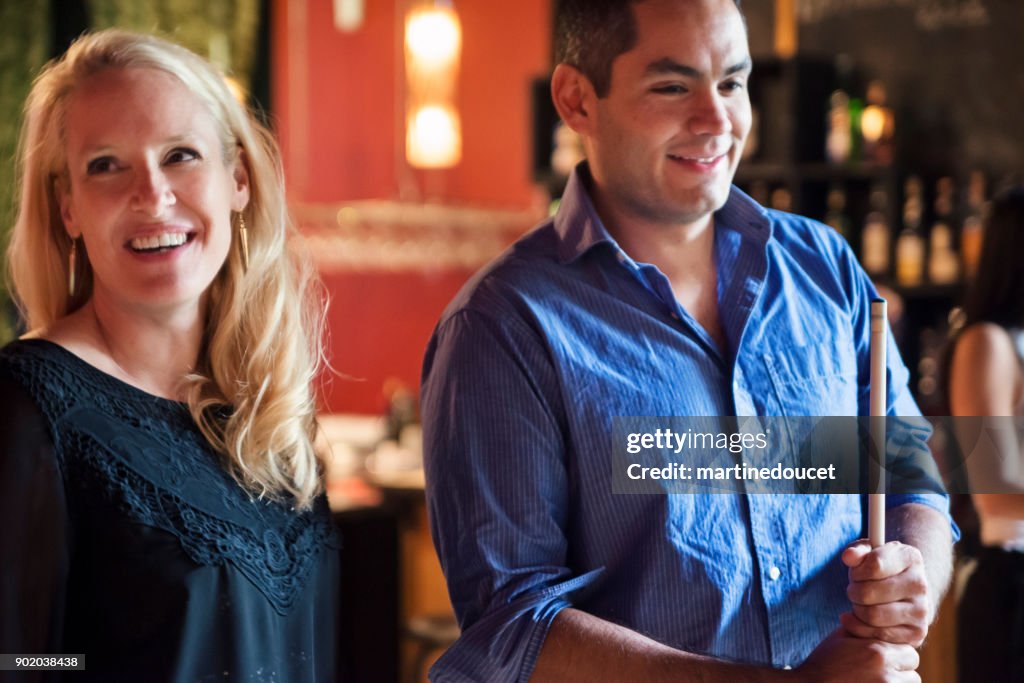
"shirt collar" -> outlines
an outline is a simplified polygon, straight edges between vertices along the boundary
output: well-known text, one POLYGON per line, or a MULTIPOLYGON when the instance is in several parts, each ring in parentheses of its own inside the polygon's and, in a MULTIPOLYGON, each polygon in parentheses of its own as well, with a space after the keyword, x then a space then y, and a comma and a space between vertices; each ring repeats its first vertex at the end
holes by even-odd
MULTIPOLYGON (((594 206, 588 187, 591 182, 589 167, 585 161, 578 164, 570 176, 553 222, 559 240, 558 253, 561 263, 570 263, 600 244, 610 244, 616 252, 624 253, 605 227, 594 206)), ((715 229, 723 228, 735 230, 745 236, 766 243, 772 234, 772 223, 768 211, 733 184, 725 205, 715 213, 715 229)))
POLYGON ((716 228, 723 228, 735 230, 744 236, 765 244, 772 235, 774 222, 769 211, 763 207, 736 186, 732 184, 728 198, 724 206, 716 212, 714 217, 716 228))
POLYGON ((618 251, 622 251, 608 232, 598 214, 591 198, 588 187, 591 181, 589 167, 585 161, 577 165, 570 176, 554 219, 555 231, 559 238, 558 254, 561 263, 571 263, 599 244, 609 243, 618 251))

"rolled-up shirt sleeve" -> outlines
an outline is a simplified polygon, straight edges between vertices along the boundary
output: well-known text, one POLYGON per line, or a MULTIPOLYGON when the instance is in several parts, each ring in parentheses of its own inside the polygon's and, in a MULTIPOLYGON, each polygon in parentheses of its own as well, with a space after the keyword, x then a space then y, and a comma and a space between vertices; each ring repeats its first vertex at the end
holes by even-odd
MULTIPOLYGON (((69 566, 70 530, 62 475, 44 417, 20 385, 0 371, 0 394, 4 399, 4 408, 0 413, 0 562, 0 652, 11 654, 61 654, 66 583, 69 566)), ((51 680, 58 675, 52 672, 0 672, 0 683, 51 680)))
POLYGON ((422 397, 427 498, 432 534, 463 635, 430 670, 433 681, 526 681, 530 676, 548 630, 557 613, 570 604, 570 594, 595 581, 598 571, 576 576, 567 565, 567 527, 571 483, 566 464, 563 427, 565 418, 554 370, 545 345, 525 321, 513 315, 489 315, 463 309, 442 321, 426 353, 422 397))

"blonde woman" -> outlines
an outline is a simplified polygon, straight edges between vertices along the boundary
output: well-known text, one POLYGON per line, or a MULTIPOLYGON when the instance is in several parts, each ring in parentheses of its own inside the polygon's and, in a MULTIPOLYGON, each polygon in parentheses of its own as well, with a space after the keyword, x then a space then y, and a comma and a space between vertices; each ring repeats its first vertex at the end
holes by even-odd
POLYGON ((85 654, 85 671, 76 678, 106 681, 323 681, 333 678, 338 557, 313 445, 316 426, 311 385, 319 361, 318 306, 306 263, 291 252, 279 155, 271 136, 234 100, 215 68, 184 48, 153 37, 115 30, 84 36, 38 77, 29 96, 19 153, 21 201, 8 253, 11 287, 31 332, 0 351, 0 522, 0 612, 0 653, 85 654))

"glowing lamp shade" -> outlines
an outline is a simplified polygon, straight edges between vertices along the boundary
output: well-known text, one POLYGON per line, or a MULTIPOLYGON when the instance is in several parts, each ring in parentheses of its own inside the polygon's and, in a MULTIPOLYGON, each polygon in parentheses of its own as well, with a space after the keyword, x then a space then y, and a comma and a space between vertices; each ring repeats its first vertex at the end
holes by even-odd
POLYGON ((413 11, 409 14, 406 25, 406 45, 414 64, 420 69, 428 70, 441 69, 456 63, 461 47, 461 27, 458 17, 452 8, 445 7, 432 7, 413 11))
POLYGON ((406 156, 409 163, 413 166, 421 168, 448 168, 458 163, 461 157, 461 137, 459 117, 454 108, 437 105, 428 105, 411 111, 408 118, 406 136, 406 156))
POLYGON ((462 39, 461 26, 457 15, 450 4, 435 0, 435 4, 416 7, 406 15, 405 28, 406 124, 406 159, 412 167, 433 169, 450 168, 461 160, 461 126, 455 103, 455 99, 462 39))

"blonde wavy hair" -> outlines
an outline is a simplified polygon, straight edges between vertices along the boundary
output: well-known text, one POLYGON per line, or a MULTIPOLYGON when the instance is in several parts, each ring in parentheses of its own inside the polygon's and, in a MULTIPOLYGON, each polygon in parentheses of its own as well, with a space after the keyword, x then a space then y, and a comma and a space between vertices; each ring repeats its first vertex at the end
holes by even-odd
POLYGON ((62 58, 47 65, 35 81, 28 98, 18 153, 21 195, 8 253, 8 271, 13 295, 31 330, 44 327, 81 307, 92 294, 92 271, 79 249, 76 296, 68 298, 68 255, 72 244, 61 219, 56 184, 67 176, 64 117, 68 98, 78 84, 106 69, 141 68, 156 69, 173 75, 206 105, 218 125, 226 163, 233 164, 241 153, 250 182, 250 201, 242 213, 248 230, 249 269, 245 268, 236 244, 210 287, 200 357, 193 373, 186 377, 184 387, 191 415, 210 445, 223 456, 227 470, 253 495, 291 502, 297 509, 308 509, 322 487, 323 466, 313 449, 317 429, 312 384, 322 361, 321 333, 325 298, 307 258, 299 250, 287 212, 280 152, 271 133, 236 101, 218 69, 185 48, 159 38, 115 29, 85 35, 76 41, 62 58))

